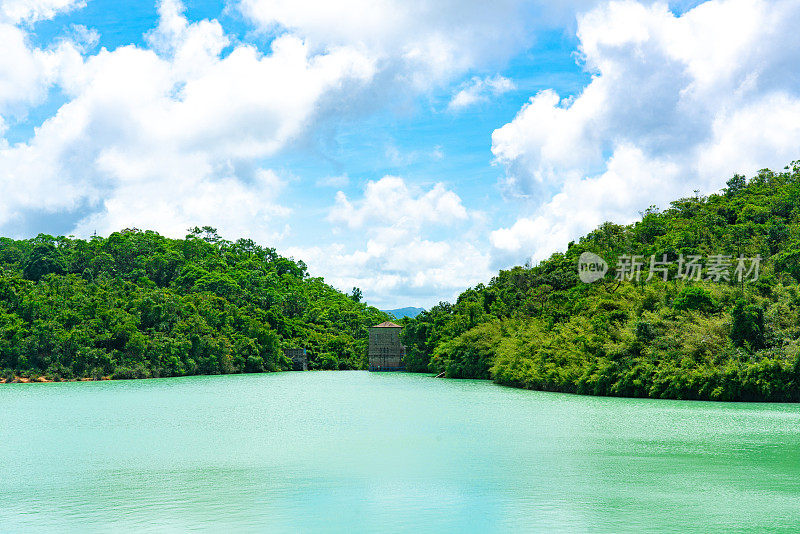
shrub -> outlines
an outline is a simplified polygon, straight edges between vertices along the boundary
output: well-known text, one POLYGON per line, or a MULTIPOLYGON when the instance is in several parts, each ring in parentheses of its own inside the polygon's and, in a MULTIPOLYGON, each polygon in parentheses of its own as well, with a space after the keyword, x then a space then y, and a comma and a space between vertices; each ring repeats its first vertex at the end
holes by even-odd
POLYGON ((705 289, 699 286, 691 286, 685 288, 681 291, 673 302, 673 306, 676 310, 687 311, 692 310, 699 311, 703 313, 709 313, 715 311, 718 306, 711 294, 705 289))
POLYGON ((764 309, 753 304, 747 305, 744 300, 739 299, 731 313, 732 319, 731 339, 736 346, 748 348, 754 351, 762 349, 765 345, 764 326, 764 309))

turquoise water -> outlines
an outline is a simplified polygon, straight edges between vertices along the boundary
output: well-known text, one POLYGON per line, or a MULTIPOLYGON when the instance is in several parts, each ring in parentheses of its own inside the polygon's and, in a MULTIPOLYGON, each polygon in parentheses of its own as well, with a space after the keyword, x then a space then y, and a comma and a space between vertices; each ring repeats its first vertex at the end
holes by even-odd
POLYGON ((115 532, 255 531, 288 532, 555 531, 794 532, 800 530, 800 408, 796 405, 734 404, 601 398, 514 390, 479 381, 439 380, 419 375, 354 372, 309 372, 163 379, 141 381, 0 385, 0 532, 115 532))

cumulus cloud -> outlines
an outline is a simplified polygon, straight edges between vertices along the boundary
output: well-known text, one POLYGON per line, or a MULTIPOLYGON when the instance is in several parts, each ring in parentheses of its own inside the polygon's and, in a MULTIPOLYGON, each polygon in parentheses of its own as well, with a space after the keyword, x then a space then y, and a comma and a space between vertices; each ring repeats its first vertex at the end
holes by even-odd
POLYGON ((376 224, 419 228, 423 225, 430 224, 450 225, 455 222, 467 220, 468 214, 458 195, 446 189, 444 184, 438 183, 429 191, 425 191, 421 188, 410 186, 400 177, 387 176, 377 181, 367 182, 363 198, 351 202, 342 191, 337 192, 336 203, 329 213, 328 220, 335 224, 341 224, 353 229, 357 229, 376 224))
POLYGON ((500 0, 492 2, 453 0, 343 0, 336 2, 324 0, 240 0, 240 10, 265 31, 289 30, 307 39, 311 46, 323 49, 344 46, 353 47, 369 53, 379 61, 390 77, 419 88, 437 84, 480 64, 504 59, 529 41, 532 18, 524 16, 533 2, 522 0, 500 0))
MULTIPOLYGON (((320 2, 314 6, 278 1, 243 1, 240 8, 263 30, 277 31, 266 53, 249 44, 233 43, 216 20, 188 21, 179 0, 161 0, 158 25, 146 37, 147 47, 128 46, 86 54, 97 34, 80 27, 53 49, 33 48, 24 25, 84 5, 74 0, 0 0, 0 45, 10 53, 0 56, 0 136, 8 125, 23 120, 28 110, 42 102, 54 86, 68 99, 56 114, 43 122, 27 142, 11 145, 0 137, 0 229, 12 234, 26 220, 44 213, 71 213, 75 231, 111 231, 149 204, 160 208, 150 219, 171 229, 223 218, 233 233, 252 233, 252 228, 265 228, 268 235, 284 225, 286 213, 276 195, 264 197, 265 209, 258 210, 244 202, 239 210, 224 209, 225 202, 210 203, 205 213, 188 208, 228 191, 233 199, 262 194, 258 184, 259 160, 276 154, 328 113, 340 113, 359 99, 353 95, 392 95, 387 83, 404 93, 409 86, 419 91, 452 78, 483 62, 505 57, 527 40, 528 30, 520 14, 525 2, 506 0, 490 8, 483 3, 439 2, 353 1, 343 6, 320 2)), ((442 158, 439 147, 424 157, 442 158)), ((503 81, 481 81, 499 88, 503 81)))
POLYGON ((186 180, 177 173, 172 181, 156 180, 151 182, 138 180, 124 183, 103 200, 103 209, 80 221, 76 229, 77 234, 87 235, 95 231, 103 235, 122 228, 154 228, 167 235, 183 235, 188 227, 187 221, 209 221, 209 214, 213 214, 213 224, 223 235, 230 236, 248 235, 267 242, 280 241, 290 230, 289 223, 275 224, 275 220, 285 220, 292 210, 279 204, 279 194, 285 183, 272 170, 258 169, 249 183, 245 184, 233 176, 213 179, 208 177, 186 180), (246 225, 251 225, 249 231, 245 232, 246 225))
POLYGON ((0 92, 0 136, 4 132, 3 124, 8 125, 9 121, 23 119, 30 107, 42 102, 46 98, 48 90, 57 80, 59 66, 79 57, 79 47, 69 42, 64 42, 53 48, 46 50, 29 46, 26 32, 12 24, 4 23, 0 20, 0 92))
POLYGON ((342 191, 337 195, 335 204, 329 210, 328 220, 340 230, 339 237, 345 241, 323 246, 289 248, 289 253, 306 261, 312 271, 326 273, 326 279, 341 289, 360 287, 371 304, 379 306, 432 305, 444 298, 451 298, 466 287, 487 280, 490 275, 488 254, 476 239, 478 226, 483 224, 481 213, 467 211, 458 195, 440 183, 427 188, 410 185, 403 178, 388 176, 376 181, 368 181, 360 198, 350 200, 342 191), (458 238, 448 238, 440 234, 441 229, 451 236, 454 230, 458 238))
POLYGON ((488 256, 483 250, 468 242, 434 241, 417 238, 407 240, 395 239, 391 240, 370 239, 359 249, 354 251, 339 242, 328 246, 304 247, 290 247, 286 252, 305 261, 313 273, 327 272, 326 281, 343 290, 359 286, 370 304, 382 308, 410 305, 429 307, 443 300, 451 300, 465 288, 488 280, 492 275, 488 256))
MULTIPOLYGON (((290 34, 276 38, 266 55, 250 45, 240 44, 221 54, 231 43, 217 21, 187 22, 180 1, 165 0, 159 5, 160 24, 148 37, 151 48, 127 46, 85 57, 67 42, 62 51, 29 49, 24 39, 16 39, 21 48, 15 56, 37 60, 36 76, 25 76, 7 92, 20 98, 43 91, 49 83, 57 83, 70 100, 36 130, 30 141, 12 146, 0 139, 0 225, 14 226, 29 210, 64 211, 90 209, 76 225, 77 230, 110 231, 138 216, 136 225, 148 224, 178 232, 190 225, 220 219, 219 228, 234 235, 273 236, 287 213, 273 193, 277 183, 258 168, 258 159, 274 154, 299 134, 317 111, 323 97, 370 80, 374 72, 373 62, 349 48, 313 53, 304 41, 290 34)), ((16 103, 0 90, 0 105, 16 103)))
POLYGON ((484 78, 474 77, 460 90, 455 94, 449 103, 448 109, 452 111, 460 110, 478 103, 488 101, 490 97, 502 94, 515 89, 515 84, 509 79, 499 75, 495 75, 497 76, 484 78))
POLYGON ((2 136, 11 123, 25 119, 29 109, 45 100, 49 90, 58 80, 60 66, 71 63, 78 59, 81 51, 95 37, 92 32, 81 26, 73 26, 73 40, 65 40, 47 49, 31 46, 27 31, 21 27, 43 20, 51 19, 58 14, 82 7, 86 3, 76 0, 0 0, 0 75, 0 150, 3 142, 2 136))
POLYGON ((536 208, 509 227, 496 230, 490 237, 501 258, 518 260, 530 254, 539 260, 605 220, 629 221, 650 204, 661 204, 697 189, 707 192, 719 189, 734 171, 751 173, 764 166, 779 168, 800 155, 800 74, 791 66, 800 63, 800 36, 793 30, 800 21, 800 4, 793 1, 711 0, 677 17, 664 3, 647 4, 631 1, 610 1, 578 18, 581 61, 594 77, 581 93, 572 98, 562 98, 550 89, 534 95, 511 122, 492 133, 492 150, 498 163, 506 169, 506 193, 527 198, 536 208))
POLYGON ((653 204, 653 199, 661 195, 659 188, 667 184, 680 188, 683 178, 683 166, 673 161, 649 158, 637 147, 631 145, 619 146, 609 161, 605 172, 585 179, 567 179, 560 190, 531 215, 519 218, 512 226, 493 231, 489 236, 494 249, 494 264, 501 266, 517 263, 528 258, 538 261, 544 259, 557 250, 563 250, 569 241, 608 220, 620 223, 632 222, 638 215, 638 211, 653 204))

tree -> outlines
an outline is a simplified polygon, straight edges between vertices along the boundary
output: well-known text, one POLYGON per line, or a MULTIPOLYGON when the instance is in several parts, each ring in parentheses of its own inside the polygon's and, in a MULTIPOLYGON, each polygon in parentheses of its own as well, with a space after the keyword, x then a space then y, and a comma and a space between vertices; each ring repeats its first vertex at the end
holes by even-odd
POLYGON ((776 255, 774 263, 776 272, 785 272, 791 275, 795 280, 800 281, 800 246, 796 243, 794 243, 785 250, 776 255))
POLYGON ((763 308, 752 304, 748 305, 743 299, 739 299, 731 313, 732 318, 731 339, 736 346, 750 349, 756 351, 764 348, 765 344, 764 329, 764 312, 763 308))
POLYGON ((726 182, 726 186, 727 186, 724 190, 726 196, 731 197, 735 196, 741 192, 745 189, 747 184, 745 176, 739 174, 735 174, 732 178, 726 182))
POLYGON ((357 287, 353 287, 353 288, 349 296, 355 302, 361 302, 362 298, 362 293, 361 289, 357 287))
POLYGON ((35 246, 26 263, 23 274, 29 280, 37 281, 49 274, 63 274, 65 271, 65 264, 64 259, 59 250, 51 243, 40 243, 35 246))
POLYGON ((678 310, 694 310, 706 313, 712 312, 717 308, 717 304, 710 293, 705 289, 699 286, 691 286, 683 289, 673 303, 673 307, 678 310))

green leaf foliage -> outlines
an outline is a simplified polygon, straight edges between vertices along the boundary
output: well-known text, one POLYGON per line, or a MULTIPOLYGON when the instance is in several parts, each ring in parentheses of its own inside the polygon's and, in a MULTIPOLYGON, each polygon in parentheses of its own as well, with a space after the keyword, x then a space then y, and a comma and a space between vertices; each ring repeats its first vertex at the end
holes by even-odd
POLYGON ((294 346, 307 348, 311 369, 365 369, 369 326, 388 320, 389 316, 325 284, 322 279, 309 276, 304 263, 279 256, 274 249, 262 247, 250 240, 225 241, 210 227, 192 229, 185 239, 169 239, 154 232, 131 229, 88 240, 41 235, 29 240, 0 239, 0 378, 44 376, 51 379, 132 378, 275 371, 292 368, 283 351, 294 346))
POLYGON ((462 293, 454 304, 442 303, 412 319, 404 319, 403 339, 407 349, 407 368, 412 371, 433 372, 461 378, 490 378, 498 383, 516 387, 583 394, 701 400, 800 401, 800 165, 796 161, 779 173, 765 169, 749 180, 740 175, 733 176, 722 193, 678 199, 663 211, 650 206, 639 221, 626 226, 606 223, 538 265, 517 266, 500 272, 487 284, 481 284, 462 293), (615 281, 611 276, 592 284, 582 284, 577 277, 577 261, 583 252, 599 253, 613 269, 619 256, 643 256, 646 271, 639 281, 615 281), (679 256, 730 256, 732 264, 729 279, 690 280, 678 278, 677 260, 679 256), (741 282, 734 277, 738 257, 761 257, 759 279, 741 282), (671 263, 666 282, 660 274, 645 282, 650 256, 661 261, 664 254, 671 263))

